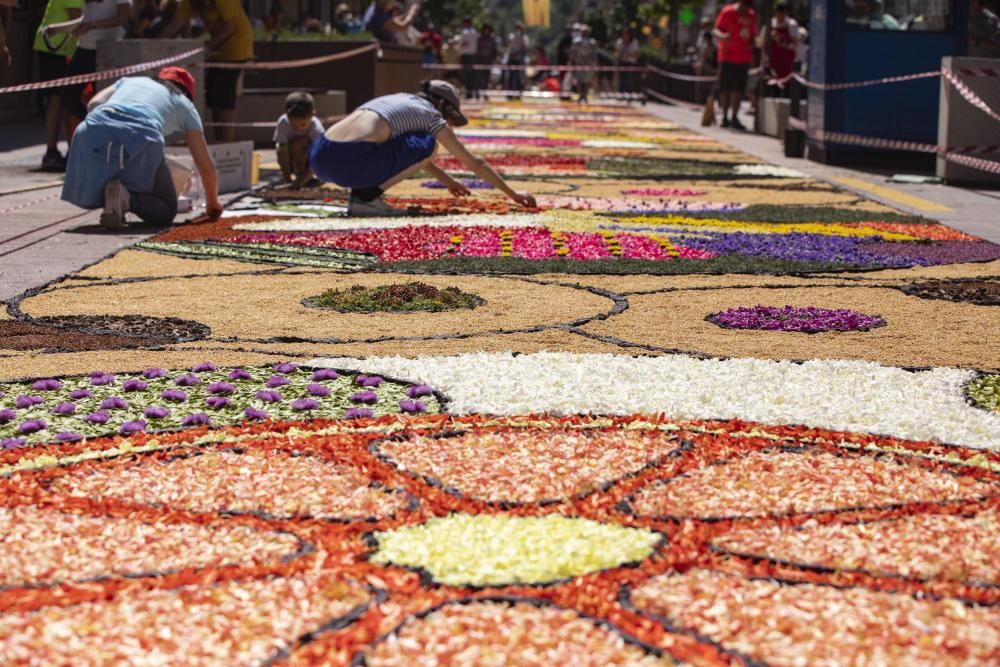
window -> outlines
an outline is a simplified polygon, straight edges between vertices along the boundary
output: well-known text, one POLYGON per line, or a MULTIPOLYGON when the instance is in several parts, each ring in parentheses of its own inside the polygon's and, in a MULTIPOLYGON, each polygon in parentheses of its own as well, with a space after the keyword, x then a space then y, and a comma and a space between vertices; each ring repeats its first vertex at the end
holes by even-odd
POLYGON ((846 0, 846 24, 849 29, 866 30, 942 31, 951 28, 951 15, 950 0, 846 0))

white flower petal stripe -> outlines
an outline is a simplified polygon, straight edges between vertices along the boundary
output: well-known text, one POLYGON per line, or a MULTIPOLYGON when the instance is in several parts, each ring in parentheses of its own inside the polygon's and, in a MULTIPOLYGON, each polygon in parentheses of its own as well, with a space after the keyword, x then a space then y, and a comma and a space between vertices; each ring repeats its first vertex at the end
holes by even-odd
POLYGON ((1000 448, 1000 417, 968 405, 962 391, 975 372, 944 367, 914 372, 864 361, 814 360, 803 363, 749 359, 698 359, 687 356, 633 357, 605 354, 544 353, 517 355, 506 353, 481 353, 454 356, 343 358, 317 359, 309 364, 361 369, 429 384, 450 397, 450 412, 513 415, 545 412, 562 415, 583 413, 610 414, 662 413, 676 419, 741 419, 771 424, 795 424, 992 449, 1000 448))

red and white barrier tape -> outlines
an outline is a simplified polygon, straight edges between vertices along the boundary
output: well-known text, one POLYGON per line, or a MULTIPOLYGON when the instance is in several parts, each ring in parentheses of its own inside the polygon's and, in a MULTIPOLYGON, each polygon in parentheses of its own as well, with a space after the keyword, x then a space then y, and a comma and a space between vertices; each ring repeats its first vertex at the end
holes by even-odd
POLYGON ((362 47, 338 53, 316 57, 294 60, 234 63, 230 62, 205 62, 205 68, 212 69, 266 70, 300 68, 341 60, 379 49, 379 43, 371 43, 362 47))
POLYGON ((818 90, 842 90, 904 82, 940 76, 941 70, 923 72, 852 82, 830 83, 823 83, 810 81, 798 73, 793 73, 780 79, 775 78, 768 80, 768 85, 774 85, 782 87, 794 78, 807 88, 818 90))
POLYGON ((958 153, 953 147, 942 147, 932 144, 894 140, 818 130, 814 130, 810 135, 810 139, 835 143, 891 150, 900 150, 935 154, 942 159, 975 169, 992 173, 1000 174, 1000 161, 989 160, 958 153))
POLYGON ((673 105, 678 106, 687 107, 693 109, 699 109, 703 106, 691 102, 671 97, 648 88, 644 88, 644 93, 647 95, 673 105))
POLYGON ((940 156, 946 160, 971 168, 996 174, 1000 174, 1000 162, 992 160, 988 160, 949 152, 940 156))
POLYGON ((10 213, 30 207, 56 198, 60 196, 60 192, 56 192, 47 196, 28 201, 5 209, 0 210, 0 215, 4 215, 10 213))
POLYGON ((466 65, 460 64, 424 63, 423 69, 458 71, 466 69, 481 70, 520 70, 533 69, 541 71, 629 71, 640 72, 648 70, 646 66, 602 66, 598 65, 590 66, 560 65, 531 65, 479 64, 466 65))
POLYGON ((958 68, 956 71, 964 76, 995 78, 1000 78, 1000 69, 992 68, 986 67, 988 68, 958 68))
POLYGON ((945 78, 965 100, 985 113, 994 120, 1000 122, 1000 115, 995 111, 950 69, 946 68, 942 70, 942 74, 945 78))
POLYGON ((30 91, 118 78, 134 73, 146 71, 184 60, 205 50, 201 47, 183 53, 157 60, 93 73, 70 76, 43 82, 21 84, 0 88, 0 94, 30 91))
POLYGON ((648 64, 647 69, 651 72, 666 77, 684 81, 703 82, 712 82, 716 81, 717 76, 697 75, 688 75, 671 72, 662 69, 648 64))

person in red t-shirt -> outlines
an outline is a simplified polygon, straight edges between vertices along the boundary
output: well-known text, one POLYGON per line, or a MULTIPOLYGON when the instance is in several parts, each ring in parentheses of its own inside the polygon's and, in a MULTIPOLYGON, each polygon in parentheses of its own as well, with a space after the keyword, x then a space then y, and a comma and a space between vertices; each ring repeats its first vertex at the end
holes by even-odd
POLYGON ((718 58, 720 65, 719 77, 720 101, 723 111, 722 127, 745 128, 738 118, 737 114, 746 89, 750 65, 753 58, 753 41, 757 32, 756 17, 752 0, 739 0, 722 8, 716 20, 714 34, 719 43, 718 58))

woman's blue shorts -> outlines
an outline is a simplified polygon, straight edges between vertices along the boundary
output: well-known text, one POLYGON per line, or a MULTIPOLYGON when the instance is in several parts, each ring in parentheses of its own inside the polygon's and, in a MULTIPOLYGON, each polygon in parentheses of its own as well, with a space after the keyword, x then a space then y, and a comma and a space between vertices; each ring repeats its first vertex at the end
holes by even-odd
POLYGON ((364 188, 377 186, 412 166, 428 158, 433 154, 436 142, 435 135, 423 133, 411 133, 401 135, 384 143, 360 141, 342 142, 332 141, 323 136, 312 143, 309 153, 309 164, 315 175, 324 182, 331 182, 346 188, 364 188))

